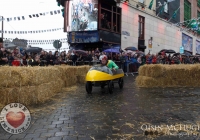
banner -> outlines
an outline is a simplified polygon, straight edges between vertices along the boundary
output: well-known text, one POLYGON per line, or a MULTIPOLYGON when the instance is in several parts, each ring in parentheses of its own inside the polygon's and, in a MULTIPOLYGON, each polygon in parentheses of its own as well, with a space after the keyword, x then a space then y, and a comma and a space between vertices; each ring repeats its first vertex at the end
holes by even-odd
POLYGON ((152 40, 150 39, 149 38, 148 45, 149 50, 152 50, 152 40))
POLYGON ((68 26, 72 27, 71 28, 71 31, 84 31, 93 30, 97 30, 98 11, 98 0, 73 0, 71 3, 70 8, 72 10, 68 13, 72 13, 70 15, 70 19, 71 19, 69 24, 72 24, 68 26))
POLYGON ((86 32, 69 32, 69 36, 68 39, 69 43, 91 43, 98 42, 99 40, 99 36, 98 31, 90 31, 86 32))
POLYGON ((182 45, 184 48, 184 50, 191 52, 193 52, 193 41, 192 37, 189 36, 183 33, 182 34, 182 45))
POLYGON ((196 40, 196 53, 199 54, 200 54, 200 41, 196 40))

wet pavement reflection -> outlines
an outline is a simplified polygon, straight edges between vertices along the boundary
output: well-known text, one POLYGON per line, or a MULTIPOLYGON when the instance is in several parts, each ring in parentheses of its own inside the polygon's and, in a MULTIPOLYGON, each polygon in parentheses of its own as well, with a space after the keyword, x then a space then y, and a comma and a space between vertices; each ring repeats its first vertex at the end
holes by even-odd
POLYGON ((139 88, 135 86, 135 77, 130 76, 124 77, 125 83, 124 88, 120 91, 118 84, 115 84, 114 93, 112 94, 107 93, 106 89, 102 89, 98 87, 93 88, 93 94, 89 95, 86 93, 84 84, 64 91, 56 96, 50 101, 40 106, 35 107, 32 112, 32 125, 27 131, 19 135, 11 135, 7 133, 1 128, 0 133, 2 139, 52 139, 61 140, 70 139, 68 140, 77 139, 86 140, 93 139, 98 140, 109 139, 146 140, 150 139, 161 140, 195 140, 199 139, 200 127, 200 97, 200 88, 155 88, 151 89, 145 88, 139 88))

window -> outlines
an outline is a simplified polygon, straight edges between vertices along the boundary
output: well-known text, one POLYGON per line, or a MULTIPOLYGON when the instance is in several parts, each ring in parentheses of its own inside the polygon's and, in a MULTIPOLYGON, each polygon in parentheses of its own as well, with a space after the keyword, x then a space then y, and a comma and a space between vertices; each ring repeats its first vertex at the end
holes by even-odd
POLYGON ((197 13, 197 18, 200 18, 200 12, 198 10, 197 13))
POLYGON ((200 0, 197 0, 197 6, 200 7, 200 0))
POLYGON ((107 4, 103 3, 101 5, 101 13, 100 24, 100 28, 103 29, 108 30, 114 32, 121 33, 121 8, 107 4))
POLYGON ((144 28, 145 22, 145 18, 141 16, 139 16, 139 31, 138 29, 139 33, 138 31, 139 36, 138 34, 139 39, 144 40, 144 32, 145 26, 144 28))
POLYGON ((165 0, 164 5, 165 5, 164 8, 164 12, 167 13, 168 13, 168 4, 165 0))
POLYGON ((191 4, 188 0, 184 0, 184 21, 192 19, 191 18, 191 4))

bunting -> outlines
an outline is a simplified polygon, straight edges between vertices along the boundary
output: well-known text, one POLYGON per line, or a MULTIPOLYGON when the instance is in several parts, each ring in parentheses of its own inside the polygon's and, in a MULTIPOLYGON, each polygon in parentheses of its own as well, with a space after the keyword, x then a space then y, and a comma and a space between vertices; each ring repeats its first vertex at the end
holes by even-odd
POLYGON ((52 29, 41 30, 27 31, 9 31, 3 30, 5 31, 0 30, 0 33, 2 33, 2 32, 6 34, 30 34, 41 33, 52 32, 62 30, 65 28, 54 28, 52 29))
POLYGON ((58 9, 60 10, 55 10, 43 13, 31 14, 32 15, 23 16, 9 17, 4 17, 2 18, 4 19, 0 18, 0 21, 3 21, 1 20, 9 22, 11 21, 14 21, 19 20, 17 21, 24 20, 27 18, 38 18, 42 16, 48 15, 48 14, 52 15, 56 15, 62 13, 62 9, 58 9))

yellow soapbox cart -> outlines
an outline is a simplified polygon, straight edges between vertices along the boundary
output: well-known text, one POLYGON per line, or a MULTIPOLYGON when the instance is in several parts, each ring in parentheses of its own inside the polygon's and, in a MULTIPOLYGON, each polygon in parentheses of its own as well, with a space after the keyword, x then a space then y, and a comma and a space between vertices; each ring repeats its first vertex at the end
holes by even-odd
POLYGON ((118 83, 120 89, 122 89, 124 84, 123 77, 124 77, 124 73, 122 69, 119 69, 115 71, 111 71, 107 66, 95 65, 97 66, 93 66, 88 72, 86 76, 86 85, 85 85, 87 93, 90 94, 92 93, 92 87, 95 86, 101 86, 101 88, 105 88, 103 87, 108 86, 108 90, 111 95, 113 93, 114 83, 118 83))

